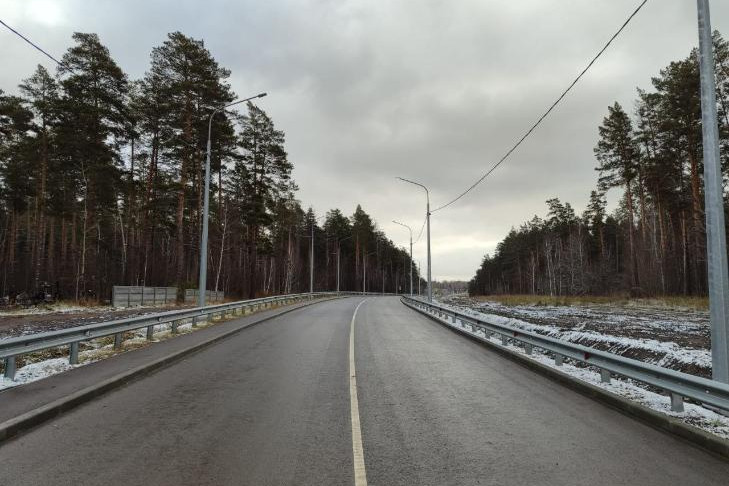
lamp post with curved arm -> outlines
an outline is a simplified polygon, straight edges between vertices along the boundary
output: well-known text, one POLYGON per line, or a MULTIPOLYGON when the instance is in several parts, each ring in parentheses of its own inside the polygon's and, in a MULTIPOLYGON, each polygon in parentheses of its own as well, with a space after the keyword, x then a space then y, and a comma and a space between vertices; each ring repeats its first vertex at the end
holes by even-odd
POLYGON ((209 203, 210 179, 211 151, 211 140, 212 120, 217 113, 224 111, 228 107, 249 101, 253 99, 265 97, 268 93, 261 93, 252 97, 230 103, 214 110, 209 117, 209 126, 207 144, 207 151, 205 169, 204 198, 203 219, 200 250, 200 267, 199 276, 198 307, 204 307, 206 301, 207 257, 208 235, 209 203))
POLYGON ((404 227, 408 229, 410 234, 410 295, 412 298, 413 292, 413 267, 412 250, 413 244, 412 235, 412 231, 411 227, 407 225, 394 220, 393 219, 393 223, 397 224, 404 227))
POLYGON ((340 291, 340 244, 344 241, 352 238, 352 235, 345 237, 337 241, 337 278, 336 283, 337 281, 336 290, 338 294, 340 291))
POLYGON ((366 295, 366 265, 367 257, 371 255, 377 254, 377 251, 373 251, 364 255, 363 260, 363 288, 362 293, 366 295))
POLYGON ((429 190, 423 184, 410 180, 398 177, 398 179, 411 184, 416 185, 424 189, 426 193, 426 213, 427 235, 427 286, 428 302, 432 302, 432 293, 431 270, 431 250, 430 227, 430 217, 431 215, 429 201, 429 190))

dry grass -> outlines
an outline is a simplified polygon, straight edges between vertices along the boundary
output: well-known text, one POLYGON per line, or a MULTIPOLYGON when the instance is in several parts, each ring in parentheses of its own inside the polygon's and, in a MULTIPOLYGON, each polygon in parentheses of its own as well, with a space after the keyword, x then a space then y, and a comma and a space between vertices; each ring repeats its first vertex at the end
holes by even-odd
POLYGON ((497 302, 504 305, 514 306, 523 305, 548 306, 575 306, 597 304, 607 304, 627 306, 662 307, 683 308, 699 310, 708 310, 708 298, 692 296, 659 296, 647 298, 631 298, 626 295, 600 296, 557 296, 509 294, 503 295, 474 296, 474 300, 497 302))

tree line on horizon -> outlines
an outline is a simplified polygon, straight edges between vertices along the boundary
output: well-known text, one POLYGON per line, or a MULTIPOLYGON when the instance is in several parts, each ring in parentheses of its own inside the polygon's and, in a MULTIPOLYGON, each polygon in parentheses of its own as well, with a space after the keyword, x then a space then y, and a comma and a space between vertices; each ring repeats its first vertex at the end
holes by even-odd
MULTIPOLYGON (((185 288, 197 288, 208 120, 211 111, 237 99, 228 82, 230 71, 219 65, 202 41, 175 32, 151 52, 149 68, 141 79, 130 80, 95 33, 76 33, 54 74, 42 66, 20 83, 18 96, 0 92, 0 297, 35 294, 49 288, 60 298, 108 300, 113 285, 179 286, 180 295, 185 288)), ((238 297, 309 291, 310 239, 313 227, 315 291, 336 289, 337 252, 340 248, 341 290, 361 290, 366 265, 367 290, 392 292, 407 289, 410 261, 408 253, 388 239, 359 204, 351 217, 334 208, 319 218, 311 208, 305 211, 295 196, 297 187, 291 176, 293 165, 285 151, 285 133, 275 127, 270 115, 250 102, 244 115, 225 110, 212 120, 211 193, 207 288, 238 297)))
MULTIPOLYGON (((557 295, 605 294, 656 295, 707 295, 706 233, 704 212, 702 130, 698 51, 694 48, 686 58, 672 62, 653 77, 651 90, 638 89, 633 111, 629 113, 617 102, 610 106, 598 130, 598 139, 595 149, 599 178, 584 212, 579 216, 569 203, 553 198, 546 201, 548 211, 545 219, 537 216, 508 233, 491 255, 486 255, 469 285, 470 294, 534 294, 557 295), (609 215, 606 207, 606 193, 613 187, 623 191, 618 207, 609 215)), ((725 184, 729 138, 729 45, 717 31, 713 38, 721 159, 725 184)), ((728 206, 725 193, 725 213, 728 206)))

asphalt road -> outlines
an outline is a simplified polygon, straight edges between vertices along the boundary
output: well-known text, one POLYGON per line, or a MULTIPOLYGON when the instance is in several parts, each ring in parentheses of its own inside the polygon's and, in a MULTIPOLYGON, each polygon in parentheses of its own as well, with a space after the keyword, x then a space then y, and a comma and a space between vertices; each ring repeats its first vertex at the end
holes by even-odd
POLYGON ((353 424, 360 423, 366 477, 369 485, 706 485, 727 485, 729 464, 686 443, 644 425, 546 379, 450 331, 402 305, 396 298, 370 298, 360 307, 355 320, 354 348, 359 419, 353 422, 350 395, 350 327, 355 307, 364 299, 348 298, 306 307, 245 330, 174 365, 95 400, 0 446, 0 484, 55 485, 204 485, 354 485, 353 424))

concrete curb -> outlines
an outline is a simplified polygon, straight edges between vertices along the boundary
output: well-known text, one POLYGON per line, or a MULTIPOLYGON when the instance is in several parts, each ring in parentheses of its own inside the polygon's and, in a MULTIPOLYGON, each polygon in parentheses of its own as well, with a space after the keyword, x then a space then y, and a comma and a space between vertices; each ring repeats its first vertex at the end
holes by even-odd
POLYGON ((151 362, 129 370, 39 407, 0 424, 0 447, 8 440, 63 413, 139 378, 146 376, 185 357, 252 327, 259 324, 314 304, 336 299, 343 297, 334 297, 307 302, 282 311, 273 315, 263 317, 246 325, 233 329, 204 341, 200 342, 151 362))
POLYGON ((569 388, 655 428, 678 437, 719 456, 725 460, 729 460, 729 440, 723 439, 701 429, 685 423, 679 419, 666 415, 586 382, 580 380, 492 342, 483 338, 453 327, 435 317, 420 310, 406 306, 420 313, 445 327, 453 332, 460 334, 496 352, 521 365, 569 388))

